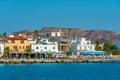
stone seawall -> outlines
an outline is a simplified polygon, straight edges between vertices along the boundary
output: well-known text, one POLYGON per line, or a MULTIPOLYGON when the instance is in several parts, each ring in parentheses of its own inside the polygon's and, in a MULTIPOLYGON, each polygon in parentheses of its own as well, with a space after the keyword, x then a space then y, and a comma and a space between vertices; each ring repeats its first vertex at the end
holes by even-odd
POLYGON ((87 60, 73 59, 26 59, 22 60, 18 59, 20 60, 14 59, 10 59, 8 60, 0 60, 0 64, 24 64, 37 63, 115 63, 118 61, 114 60, 87 60))

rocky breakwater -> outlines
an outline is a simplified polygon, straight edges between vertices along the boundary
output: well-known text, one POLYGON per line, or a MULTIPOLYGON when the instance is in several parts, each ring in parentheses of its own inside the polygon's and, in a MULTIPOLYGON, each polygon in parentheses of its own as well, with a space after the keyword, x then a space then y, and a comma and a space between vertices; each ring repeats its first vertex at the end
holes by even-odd
POLYGON ((115 61, 114 59, 113 61, 107 60, 100 60, 94 59, 90 60, 84 59, 86 60, 76 59, 66 58, 64 59, 6 59, 8 60, 4 59, 0 59, 0 64, 25 64, 38 63, 114 63, 115 61))

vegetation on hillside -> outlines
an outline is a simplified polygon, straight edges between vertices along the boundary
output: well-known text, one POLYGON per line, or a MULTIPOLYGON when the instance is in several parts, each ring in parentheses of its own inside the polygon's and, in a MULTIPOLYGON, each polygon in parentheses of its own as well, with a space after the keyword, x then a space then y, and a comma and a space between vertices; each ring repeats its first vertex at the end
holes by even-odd
POLYGON ((38 30, 34 30, 33 32, 34 36, 38 36, 40 32, 38 30))

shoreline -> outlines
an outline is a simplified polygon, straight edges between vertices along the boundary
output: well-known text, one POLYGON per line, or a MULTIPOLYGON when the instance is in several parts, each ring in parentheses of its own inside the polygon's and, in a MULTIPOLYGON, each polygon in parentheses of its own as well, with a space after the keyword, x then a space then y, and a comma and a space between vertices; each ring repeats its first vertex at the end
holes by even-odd
POLYGON ((0 60, 0 64, 24 64, 39 63, 118 63, 120 60, 120 55, 115 55, 111 57, 109 56, 93 56, 87 55, 89 56, 81 56, 81 58, 79 57, 78 59, 77 57, 73 58, 69 57, 67 58, 45 58, 47 59, 42 58, 38 59, 39 58, 17 58, 19 59, 15 58, 7 58, 5 59, 1 58, 0 60))
POLYGON ((39 63, 118 63, 119 60, 82 60, 68 59, 29 59, 21 60, 17 59, 19 60, 13 59, 10 59, 6 60, 0 60, 0 64, 26 64, 39 63))

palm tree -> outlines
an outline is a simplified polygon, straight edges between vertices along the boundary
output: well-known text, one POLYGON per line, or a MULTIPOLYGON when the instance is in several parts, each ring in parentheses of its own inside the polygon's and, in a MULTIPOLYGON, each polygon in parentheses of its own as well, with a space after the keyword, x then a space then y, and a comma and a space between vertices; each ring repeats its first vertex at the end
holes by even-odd
POLYGON ((28 55, 29 60, 30 59, 30 55, 32 52, 32 50, 28 48, 26 51, 28 55))
POLYGON ((3 36, 4 42, 6 41, 7 33, 5 31, 2 36, 3 36))
POLYGON ((72 53, 73 52, 69 51, 66 53, 67 57, 68 57, 72 55, 72 53))
POLYGON ((96 40, 95 45, 96 43, 95 50, 99 51, 103 49, 99 46, 101 44, 99 43, 101 42, 97 41, 96 40))
POLYGON ((52 53, 48 53, 48 58, 52 58, 52 53))
POLYGON ((5 38, 7 37, 7 33, 5 31, 3 34, 4 39, 5 38))
POLYGON ((4 48, 5 58, 6 56, 7 54, 7 58, 8 57, 10 50, 9 46, 8 46, 4 48))

